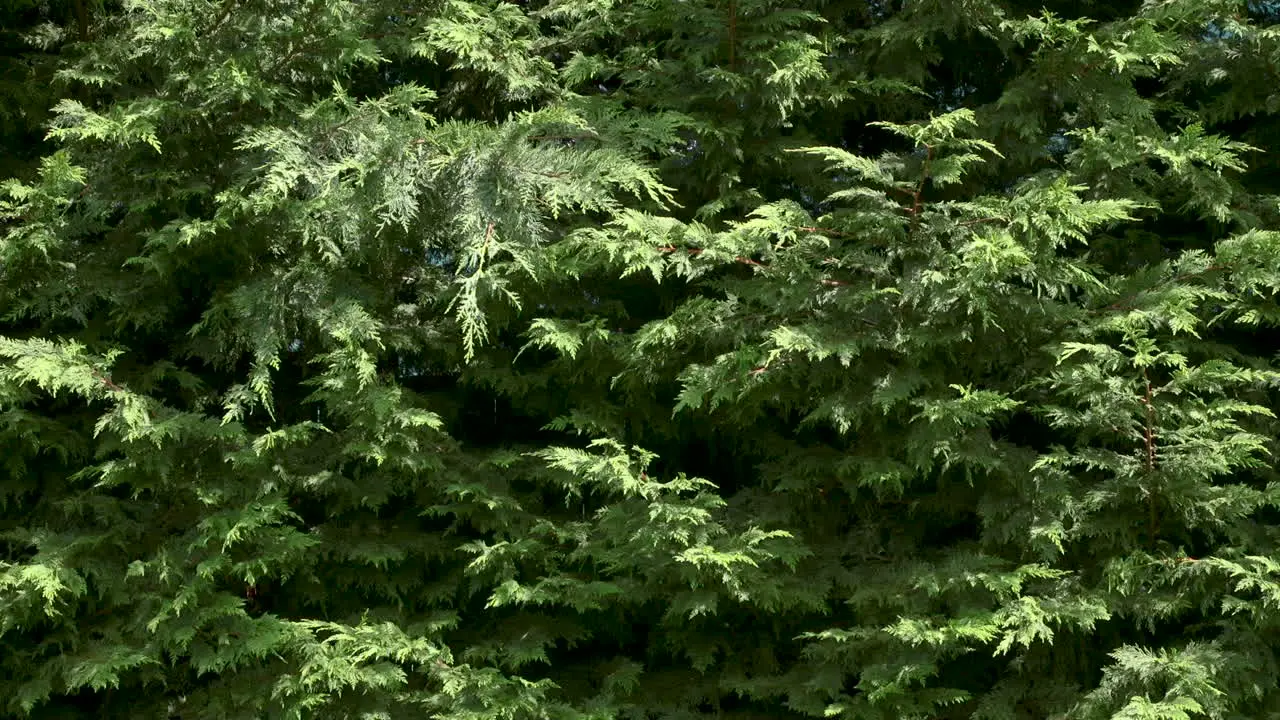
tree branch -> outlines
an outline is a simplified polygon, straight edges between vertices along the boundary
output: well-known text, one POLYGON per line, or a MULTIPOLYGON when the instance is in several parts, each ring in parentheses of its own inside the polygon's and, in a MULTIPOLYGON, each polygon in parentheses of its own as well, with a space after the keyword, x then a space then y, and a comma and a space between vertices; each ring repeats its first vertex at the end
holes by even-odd
POLYGON ((88 11, 86 6, 84 0, 74 0, 73 7, 77 25, 79 40, 85 43, 89 38, 89 22, 88 11))

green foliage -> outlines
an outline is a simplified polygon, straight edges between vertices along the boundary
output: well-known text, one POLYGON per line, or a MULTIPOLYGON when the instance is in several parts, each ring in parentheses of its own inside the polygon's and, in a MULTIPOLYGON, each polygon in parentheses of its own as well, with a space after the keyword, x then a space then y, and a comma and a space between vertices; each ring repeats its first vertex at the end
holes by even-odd
POLYGON ((1276 471, 1280 369, 1279 6, 1238 0, 1093 3, 709 0, 349 1, 21 0, 0 12, 0 713, 3 717, 592 719, 653 718, 1260 718, 1280 716, 1280 477, 1276 471))

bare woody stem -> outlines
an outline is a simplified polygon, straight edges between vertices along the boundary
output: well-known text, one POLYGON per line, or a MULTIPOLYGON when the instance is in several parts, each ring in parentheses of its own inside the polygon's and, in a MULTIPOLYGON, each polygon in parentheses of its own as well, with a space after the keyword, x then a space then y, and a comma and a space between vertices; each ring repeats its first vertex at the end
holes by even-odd
MULTIPOLYGON (((1147 370, 1143 368, 1143 376, 1145 388, 1141 401, 1146 411, 1146 417, 1144 429, 1144 442, 1146 457, 1146 470, 1149 477, 1156 469, 1156 455, 1157 451, 1155 429, 1156 418, 1153 401, 1153 390, 1147 370)), ((1153 488, 1148 487, 1148 528, 1149 538, 1153 548, 1157 540, 1159 527, 1155 493, 1153 488)))
POLYGON ((912 205, 909 212, 912 217, 911 225, 913 233, 918 227, 923 205, 923 191, 930 175, 931 165, 935 151, 933 145, 926 145, 926 156, 923 162, 920 179, 911 195, 912 205))
MULTIPOLYGON (((657 248, 660 252, 667 253, 673 253, 682 251, 694 256, 702 254, 703 249, 697 248, 678 248, 674 246, 661 246, 657 248)), ((738 256, 734 258, 734 262, 746 265, 768 269, 769 265, 744 256, 738 256)), ((839 287, 848 286, 850 283, 838 280, 825 278, 818 281, 822 284, 834 287, 839 287)))
POLYGON ((89 38, 89 19, 88 10, 85 4, 85 0, 74 0, 73 5, 73 9, 77 23, 78 37, 81 42, 86 42, 89 38))
POLYGON ((729 0, 728 5, 728 65, 730 71, 735 71, 736 61, 737 27, 737 5, 736 0, 729 0))

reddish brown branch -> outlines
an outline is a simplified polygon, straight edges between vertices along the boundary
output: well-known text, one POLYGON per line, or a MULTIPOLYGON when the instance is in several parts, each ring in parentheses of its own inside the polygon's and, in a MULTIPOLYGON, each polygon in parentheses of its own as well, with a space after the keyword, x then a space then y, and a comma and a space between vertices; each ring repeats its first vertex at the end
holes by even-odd
POLYGON ((912 195, 912 205, 910 211, 912 218, 912 229, 913 231, 919 226, 919 217, 922 210, 922 200, 924 187, 929 177, 932 161, 934 157, 934 149, 932 145, 926 145, 927 151, 922 167, 920 179, 912 195))
MULTIPOLYGON (((702 253, 704 249, 694 248, 677 248, 673 246, 659 246, 658 250, 665 253, 673 253, 682 250, 691 255, 698 255, 702 253)), ((763 263, 743 256, 737 256, 734 260, 739 263, 744 264, 761 267, 769 267, 763 263)))
MULTIPOLYGON (((704 249, 696 248, 678 248, 674 246, 660 246, 656 249, 664 253, 673 253, 682 251, 695 256, 702 253, 704 249)), ((742 256, 737 256, 733 260, 738 263, 768 269, 769 265, 753 259, 742 256)), ((850 283, 843 281, 831 279, 822 279, 818 281, 824 285, 841 287, 850 285, 850 283)))
POLYGON ((529 136, 526 139, 530 141, 586 140, 600 140, 599 135, 592 133, 581 133, 583 134, 561 135, 553 135, 553 134, 529 136))
MULTIPOLYGON (((1219 270, 1230 270, 1232 266, 1225 264, 1214 264, 1198 271, 1180 274, 1171 279, 1169 282, 1174 283, 1182 282, 1200 275, 1219 270)), ((1106 307, 1105 310, 1122 310, 1133 309, 1130 303, 1143 293, 1140 291, 1124 297, 1112 304, 1106 307)))
POLYGON ((85 4, 84 0, 74 0, 73 4, 73 8, 76 20, 79 42, 87 42, 89 38, 89 19, 88 10, 85 4))
POLYGON ((487 226, 483 243, 481 250, 481 262, 483 262, 486 256, 495 228, 495 223, 491 221, 487 226))
POLYGON ((728 7, 728 63, 730 71, 735 71, 736 46, 737 36, 737 9, 736 0, 729 0, 728 7))
POLYGON ((659 246, 657 249, 661 252, 668 253, 672 253, 683 250, 691 255, 696 255, 701 254, 704 250, 697 248, 678 248, 674 246, 659 246))
POLYGON ((219 13, 213 24, 213 28, 219 28, 229 17, 236 4, 236 0, 224 0, 224 1, 219 9, 219 13))
POLYGON ((1146 368, 1143 372, 1145 384, 1145 390, 1142 402, 1146 410, 1146 420, 1144 437, 1147 460, 1147 471, 1152 472, 1155 468, 1156 449, 1154 431, 1155 414, 1152 400, 1153 396, 1152 388, 1146 368))
MULTIPOLYGON (((1143 368, 1143 375, 1145 389, 1141 401, 1146 410, 1146 419, 1144 431, 1144 441, 1146 453, 1146 469, 1149 476, 1156 468, 1156 439, 1154 428, 1156 419, 1153 403, 1153 391, 1147 370, 1143 368)), ((1148 528, 1149 538, 1153 548, 1157 540, 1159 519, 1158 518, 1154 488, 1148 486, 1148 528)))
POLYGON ((94 376, 101 381, 104 386, 113 391, 120 392, 125 392, 124 388, 115 383, 109 378, 102 374, 95 371, 94 376))
POLYGON ((983 218, 965 221, 958 223, 959 226, 966 226, 989 222, 996 222, 1004 220, 1004 218, 994 217, 986 217, 988 218, 983 218))
POLYGON ((799 226, 794 229, 801 231, 820 234, 832 237, 847 238, 852 238, 854 235, 825 228, 813 226, 799 226))

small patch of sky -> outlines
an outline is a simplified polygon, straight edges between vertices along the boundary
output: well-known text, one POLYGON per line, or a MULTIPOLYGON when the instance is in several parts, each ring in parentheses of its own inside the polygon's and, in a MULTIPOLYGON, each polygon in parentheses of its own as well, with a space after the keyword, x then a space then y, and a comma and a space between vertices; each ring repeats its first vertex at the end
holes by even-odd
POLYGON ((1064 131, 1060 130, 1051 135, 1046 144, 1045 149, 1051 156, 1058 157, 1064 156, 1070 150, 1070 142, 1064 131))
POLYGON ((426 260, 428 264, 436 267, 448 269, 452 267, 455 261, 454 253, 440 249, 428 249, 426 255, 426 260))
POLYGON ((697 158, 702 152, 700 145, 696 136, 690 135, 686 138, 683 148, 676 146, 671 148, 672 154, 677 156, 676 162, 679 167, 687 167, 692 165, 697 158))
POLYGON ((974 94, 979 89, 975 86, 966 84, 962 84, 948 90, 941 89, 934 93, 934 97, 940 104, 944 112, 952 112, 964 106, 964 102, 966 98, 974 94))
POLYGON ((1239 33, 1229 28, 1225 27, 1214 21, 1210 21, 1206 26, 1204 31, 1201 35, 1201 39, 1207 42, 1214 42, 1235 39, 1239 37, 1239 33))
POLYGON ((1249 14, 1255 18, 1259 23, 1265 26, 1280 23, 1280 0, 1250 0, 1247 4, 1249 14))

